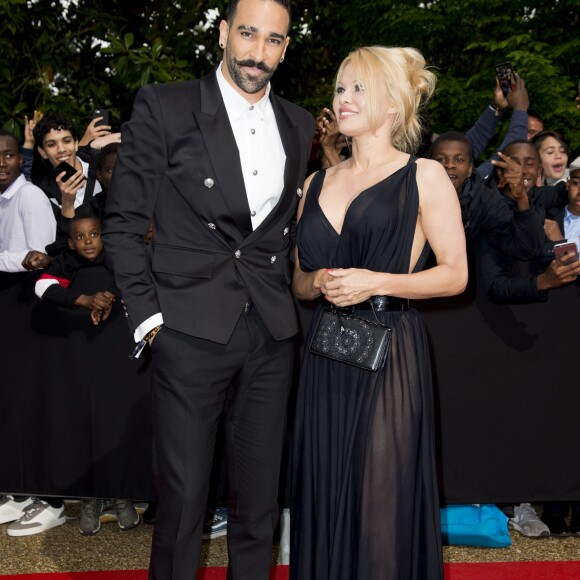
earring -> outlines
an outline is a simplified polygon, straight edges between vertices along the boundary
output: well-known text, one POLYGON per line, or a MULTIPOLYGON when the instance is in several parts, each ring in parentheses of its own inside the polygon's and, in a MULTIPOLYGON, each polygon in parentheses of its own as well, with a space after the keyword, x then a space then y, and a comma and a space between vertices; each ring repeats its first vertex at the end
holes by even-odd
POLYGON ((282 63, 284 60, 284 56, 281 57, 279 62, 282 63))
POLYGON ((221 43, 219 45, 221 49, 224 49, 224 45, 225 44, 221 43))

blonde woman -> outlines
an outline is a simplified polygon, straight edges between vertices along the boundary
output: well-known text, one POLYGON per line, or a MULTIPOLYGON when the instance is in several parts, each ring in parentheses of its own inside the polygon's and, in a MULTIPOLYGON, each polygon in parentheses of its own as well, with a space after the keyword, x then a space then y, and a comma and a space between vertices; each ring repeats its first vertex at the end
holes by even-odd
POLYGON ((374 372, 312 354, 306 346, 299 390, 294 447, 291 564, 291 580, 443 579, 434 452, 432 386, 426 334, 418 313, 408 305, 410 300, 462 293, 467 281, 465 242, 457 196, 441 164, 411 156, 420 139, 419 105, 434 91, 435 79, 418 50, 407 48, 366 47, 350 53, 338 70, 333 106, 340 132, 352 140, 352 157, 308 179, 299 211, 294 292, 302 300, 322 299, 310 331, 311 335, 326 304, 353 308, 354 315, 386 324, 393 329, 392 348, 384 368, 374 372), (437 266, 422 271, 430 247, 434 252, 437 266))

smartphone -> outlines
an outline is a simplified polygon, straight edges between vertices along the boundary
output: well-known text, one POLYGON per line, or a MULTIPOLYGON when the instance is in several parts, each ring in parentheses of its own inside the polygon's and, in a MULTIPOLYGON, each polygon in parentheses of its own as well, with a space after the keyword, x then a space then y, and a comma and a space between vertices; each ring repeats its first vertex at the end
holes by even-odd
POLYGON ((515 88, 516 74, 511 62, 506 62, 495 65, 496 75, 498 79, 503 95, 507 98, 509 92, 515 88))
POLYGON ((65 177, 61 180, 64 182, 68 181, 77 171, 75 168, 66 162, 60 162, 57 166, 53 167, 52 172, 53 177, 56 179, 61 173, 65 172, 65 177))
POLYGON ((555 244, 553 250, 554 248, 554 256, 558 259, 563 257, 567 253, 573 255, 568 257, 567 261, 577 261, 579 258, 578 249, 575 242, 562 242, 564 243, 555 244))
POLYGON ((96 109, 93 111, 92 118, 94 119, 99 117, 103 117, 94 125, 97 126, 105 125, 110 126, 110 117, 108 109, 96 109))

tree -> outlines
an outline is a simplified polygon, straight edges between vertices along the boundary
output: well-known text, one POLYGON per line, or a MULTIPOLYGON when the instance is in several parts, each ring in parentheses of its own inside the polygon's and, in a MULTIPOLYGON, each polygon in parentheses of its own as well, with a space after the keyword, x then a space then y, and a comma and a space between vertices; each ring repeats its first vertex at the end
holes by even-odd
MULTIPOLYGON (((335 71, 343 57, 356 45, 380 44, 418 47, 439 76, 438 90, 429 108, 429 119, 434 131, 468 129, 492 97, 494 63, 511 60, 528 85, 533 109, 544 117, 547 127, 562 129, 575 151, 580 148, 580 114, 575 101, 580 67, 579 0, 557 0, 550 2, 535 0, 435 0, 430 2, 385 0, 338 1, 334 0, 294 0, 290 52, 275 77, 275 91, 315 112, 331 103, 335 71)), ((128 117, 136 90, 143 84, 185 79, 205 74, 222 58, 217 42, 218 13, 224 14, 227 0, 183 0, 177 5, 166 0, 146 0, 137 4, 120 0, 75 0, 66 8, 57 0, 4 0, 0 7, 0 74, 7 89, 0 94, 0 110, 5 127, 19 128, 23 111, 58 109, 74 117, 81 125, 88 122, 93 108, 106 107, 112 110, 115 128, 128 117)))

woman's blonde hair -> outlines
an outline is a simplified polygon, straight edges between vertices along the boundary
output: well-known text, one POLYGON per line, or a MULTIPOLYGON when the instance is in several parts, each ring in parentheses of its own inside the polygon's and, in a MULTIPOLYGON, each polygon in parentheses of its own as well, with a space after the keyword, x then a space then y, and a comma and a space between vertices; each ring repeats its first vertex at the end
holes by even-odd
POLYGON ((337 83, 346 66, 350 64, 353 68, 358 80, 364 88, 367 101, 367 110, 370 127, 373 131, 377 130, 382 91, 380 83, 384 83, 390 102, 397 111, 393 125, 391 137, 393 145, 399 150, 411 153, 415 151, 421 143, 422 125, 419 113, 422 99, 428 100, 435 90, 436 76, 426 68, 425 59, 417 49, 410 48, 373 46, 359 48, 351 52, 343 61, 337 74, 337 83))

